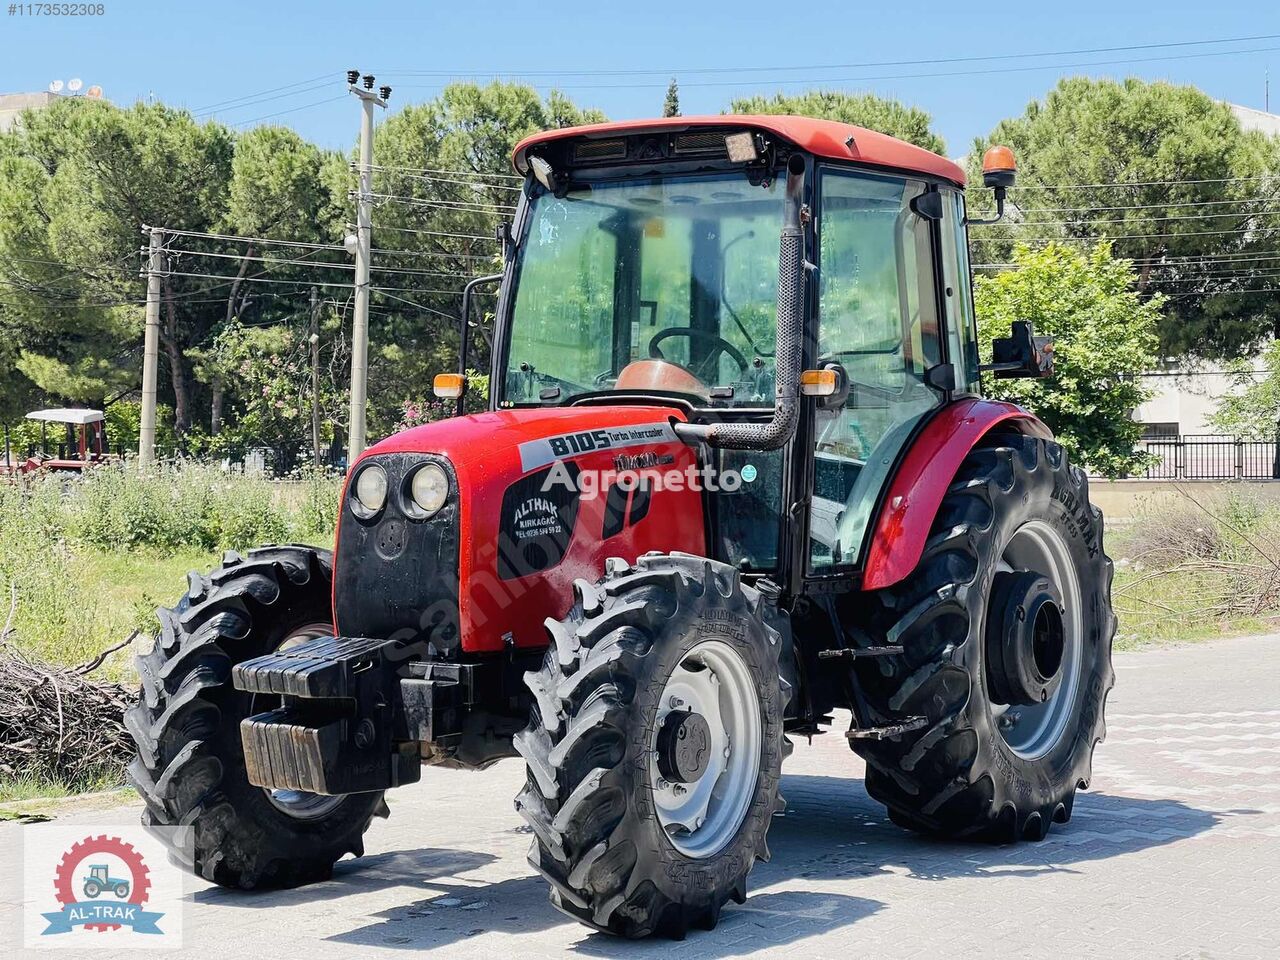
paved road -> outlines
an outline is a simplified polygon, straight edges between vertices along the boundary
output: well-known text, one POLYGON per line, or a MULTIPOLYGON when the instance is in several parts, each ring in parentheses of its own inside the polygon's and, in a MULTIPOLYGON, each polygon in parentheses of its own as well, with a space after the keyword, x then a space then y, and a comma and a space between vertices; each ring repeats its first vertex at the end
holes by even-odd
MULTIPOLYGON (((1109 738, 1099 749, 1093 790, 1077 799, 1074 820, 1042 843, 1000 847, 930 842, 893 827, 861 788, 861 767, 838 732, 799 743, 783 778, 791 809, 771 830, 772 862, 756 866, 746 906, 728 908, 715 932, 691 934, 684 943, 620 941, 591 933, 551 910, 543 884, 524 863, 530 835, 510 803, 524 772, 516 760, 481 773, 429 769, 422 782, 390 797, 392 818, 374 823, 364 859, 340 863, 333 881, 296 891, 248 895, 202 886, 189 897, 184 955, 214 957, 405 957, 404 951, 431 951, 437 956, 488 958, 562 957, 691 958, 761 955, 815 958, 999 957, 1264 958, 1280 953, 1280 635, 1117 655, 1118 680, 1109 709, 1109 738)), ((4 940, 16 936, 14 877, 4 877, 4 940)), ((118 808, 71 815, 82 823, 119 822, 134 812, 118 808)), ((14 826, 2 826, 0 848, 14 843, 14 826)))

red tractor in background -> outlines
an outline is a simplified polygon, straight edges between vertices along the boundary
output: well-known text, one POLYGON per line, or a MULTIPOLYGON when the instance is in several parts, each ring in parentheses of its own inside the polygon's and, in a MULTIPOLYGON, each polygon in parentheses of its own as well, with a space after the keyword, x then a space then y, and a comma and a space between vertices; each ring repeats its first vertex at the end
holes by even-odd
MULTIPOLYGON (((1045 376, 1052 347, 1018 322, 985 367, 977 357, 961 168, 929 152, 859 127, 791 117, 713 116, 602 125, 540 133, 516 147, 514 165, 526 177, 513 228, 504 230, 504 266, 499 281, 488 411, 398 433, 367 450, 349 470, 334 552, 286 545, 226 556, 217 571, 190 575, 190 589, 139 663, 143 694, 126 718, 139 752, 130 769, 152 824, 187 827, 194 871, 228 887, 289 886, 325 878, 385 808, 382 791, 418 779, 425 764, 478 768, 519 754, 529 773, 515 804, 535 837, 529 858, 561 911, 599 929, 631 937, 713 926, 729 898, 742 903, 753 862, 765 856, 790 734, 818 733, 836 707, 851 710, 850 747, 866 761, 866 787, 900 825, 940 836, 1035 840, 1069 819, 1076 790, 1087 785, 1112 675, 1111 567, 1085 477, 1038 419, 1016 406, 980 399, 980 375, 1045 376)), ((1001 147, 987 157, 986 181, 1002 202, 1014 159, 1001 147)), ((462 375, 437 377, 437 394, 461 398, 462 375)))

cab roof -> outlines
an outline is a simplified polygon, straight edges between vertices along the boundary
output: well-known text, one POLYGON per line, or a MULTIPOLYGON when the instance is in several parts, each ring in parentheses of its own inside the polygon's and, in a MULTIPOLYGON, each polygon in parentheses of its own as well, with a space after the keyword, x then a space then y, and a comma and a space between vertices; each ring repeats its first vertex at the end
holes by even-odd
POLYGON ((540 144, 563 139, 582 137, 593 139, 652 131, 674 132, 708 126, 749 128, 771 134, 819 157, 864 164, 944 179, 963 187, 965 181, 965 171, 952 161, 919 147, 874 131, 841 122, 784 115, 714 115, 614 122, 548 130, 529 136, 516 145, 512 163, 519 174, 527 173, 527 156, 530 149, 540 144))

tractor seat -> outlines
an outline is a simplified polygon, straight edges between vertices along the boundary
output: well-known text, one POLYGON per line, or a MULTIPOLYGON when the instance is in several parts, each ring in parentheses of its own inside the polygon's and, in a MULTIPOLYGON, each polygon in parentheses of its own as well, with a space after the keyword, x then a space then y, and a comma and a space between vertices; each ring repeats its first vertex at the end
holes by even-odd
POLYGON ((695 395, 705 399, 709 397, 709 387, 693 373, 681 365, 662 359, 640 359, 630 363, 619 372, 614 388, 621 390, 661 390, 695 395))

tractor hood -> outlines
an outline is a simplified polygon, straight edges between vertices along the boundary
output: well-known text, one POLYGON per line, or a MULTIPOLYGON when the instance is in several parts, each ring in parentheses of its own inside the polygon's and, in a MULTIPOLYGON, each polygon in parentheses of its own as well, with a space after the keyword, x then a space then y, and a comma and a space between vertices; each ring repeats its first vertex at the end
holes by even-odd
MULTIPOLYGON (((413 593, 413 581, 455 574, 429 567, 446 565, 435 538, 445 532, 456 537, 458 628, 464 652, 497 651, 506 645, 544 646, 543 619, 563 616, 573 603, 573 579, 598 580, 608 556, 631 560, 649 550, 705 551, 705 522, 700 492, 683 484, 664 483, 661 476, 697 470, 696 453, 676 437, 672 424, 685 418, 671 406, 627 406, 516 409, 475 414, 420 426, 385 439, 363 453, 348 475, 357 476, 359 465, 372 459, 384 463, 394 482, 420 459, 444 459, 453 474, 449 504, 428 521, 413 521, 399 514, 395 495, 377 520, 356 522, 344 490, 336 560, 338 585, 360 575, 342 592, 354 599, 364 589, 394 582, 396 594, 413 593), (405 541, 404 556, 388 559, 380 524, 401 524, 406 533, 393 532, 390 542, 405 541), (430 559, 413 555, 414 537, 431 535, 430 559), (619 473, 641 479, 639 490, 619 487, 619 473)), ((344 616, 345 597, 335 593, 335 614, 341 630, 359 630, 361 617, 344 616)))

